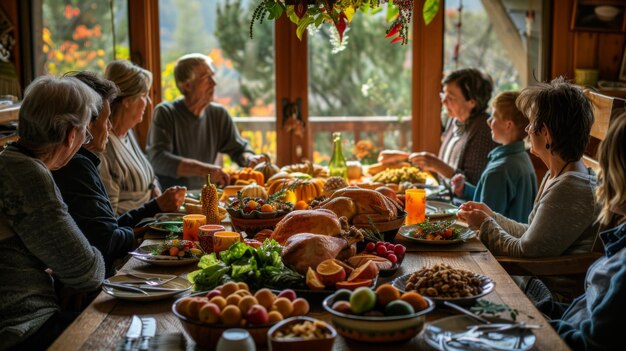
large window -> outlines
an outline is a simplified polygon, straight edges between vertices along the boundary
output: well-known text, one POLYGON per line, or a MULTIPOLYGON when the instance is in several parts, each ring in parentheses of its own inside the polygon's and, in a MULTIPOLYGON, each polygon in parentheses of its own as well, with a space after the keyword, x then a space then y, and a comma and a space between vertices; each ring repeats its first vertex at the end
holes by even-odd
POLYGON ((545 67, 543 59, 544 55, 540 46, 544 18, 543 1, 509 1, 449 0, 445 4, 444 73, 461 68, 473 67, 482 69, 493 77, 495 85, 494 97, 498 92, 509 90, 519 90, 535 80, 543 80, 545 67))
POLYGON ((107 63, 114 59, 129 59, 129 53, 127 0, 33 0, 34 55, 35 59, 34 71, 36 76, 47 73, 54 74, 61 74, 73 70, 90 70, 103 73, 107 63))
MULTIPOLYGON (((276 153, 274 69, 273 21, 266 21, 261 24, 255 24, 253 40, 249 38, 250 19, 256 2, 249 0, 159 0, 163 100, 173 100, 181 95, 174 83, 173 70, 176 59, 185 54, 194 52, 206 54, 212 58, 217 70, 216 74, 217 86, 215 94, 215 102, 223 105, 235 119, 242 135, 251 142, 253 149, 258 153, 268 153, 274 160, 276 153)), ((227 166, 231 162, 226 158, 224 162, 227 166)))
POLYGON ((383 148, 410 149, 411 84, 412 56, 411 45, 390 44, 390 39, 385 39, 385 29, 389 26, 388 17, 393 17, 385 6, 378 13, 371 15, 359 14, 354 16, 348 30, 344 35, 343 44, 339 50, 333 48, 332 41, 338 42, 337 30, 331 25, 325 25, 314 34, 310 34, 308 43, 309 71, 308 103, 309 122, 312 130, 314 161, 318 163, 327 163, 332 153, 331 133, 335 131, 343 131, 343 148, 346 159, 359 160, 366 164, 375 162, 378 151, 383 148))

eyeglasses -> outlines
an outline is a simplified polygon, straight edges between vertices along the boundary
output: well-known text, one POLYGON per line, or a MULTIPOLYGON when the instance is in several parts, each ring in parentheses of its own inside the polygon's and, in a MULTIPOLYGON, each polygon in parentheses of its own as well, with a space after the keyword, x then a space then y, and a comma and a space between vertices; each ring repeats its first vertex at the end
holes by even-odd
POLYGON ((442 102, 446 101, 453 102, 457 101, 457 98, 449 95, 449 94, 442 92, 440 92, 439 95, 442 102))
POLYGON ((83 143, 83 145, 89 144, 93 139, 93 135, 89 132, 88 128, 85 128, 85 139, 83 143))

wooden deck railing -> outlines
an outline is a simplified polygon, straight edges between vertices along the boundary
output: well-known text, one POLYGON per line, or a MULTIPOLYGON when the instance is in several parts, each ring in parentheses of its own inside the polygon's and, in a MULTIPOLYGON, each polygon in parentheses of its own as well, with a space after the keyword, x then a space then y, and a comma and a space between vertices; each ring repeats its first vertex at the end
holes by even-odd
MULTIPOLYGON (((409 150, 410 146, 411 121, 409 117, 404 118, 381 116, 364 117, 360 116, 337 116, 327 117, 311 116, 307 127, 310 128, 311 143, 315 140, 319 140, 319 134, 328 134, 329 141, 326 145, 330 146, 331 133, 336 131, 344 133, 346 139, 351 141, 352 145, 360 140, 369 138, 378 148, 393 148, 409 150)), ((251 140, 252 145, 267 147, 271 142, 276 140, 275 117, 235 117, 235 122, 243 136, 251 140), (261 136, 262 140, 253 140, 261 136)), ((263 150, 264 152, 275 153, 275 144, 272 150, 263 150)), ((317 151, 323 152, 325 148, 319 149, 314 146, 317 151)))

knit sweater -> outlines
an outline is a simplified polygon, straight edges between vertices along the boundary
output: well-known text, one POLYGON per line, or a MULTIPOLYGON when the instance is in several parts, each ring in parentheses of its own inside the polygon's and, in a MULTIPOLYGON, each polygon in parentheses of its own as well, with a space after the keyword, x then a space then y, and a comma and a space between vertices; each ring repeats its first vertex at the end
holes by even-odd
POLYGON ((233 120, 224 107, 213 103, 206 107, 199 117, 195 116, 186 106, 183 99, 179 99, 172 102, 164 102, 158 105, 155 109, 151 127, 149 131, 146 149, 149 159, 163 186, 183 185, 190 189, 201 189, 206 180, 206 176, 188 177, 176 177, 177 167, 183 158, 194 159, 205 163, 214 164, 218 153, 228 154, 232 160, 242 165, 242 156, 244 152, 253 153, 245 139, 241 137, 233 120))
POLYGON ((490 250, 493 254, 514 257, 545 257, 590 252, 598 230, 595 221, 600 210, 600 206, 596 203, 594 195, 597 180, 592 170, 585 174, 578 172, 567 172, 549 181, 549 172, 545 176, 540 189, 540 194, 535 201, 534 207, 528 218, 529 224, 522 224, 497 214, 494 218, 490 218, 481 225, 479 235, 481 240, 490 250))
POLYGON ((17 147, 10 145, 0 153, 0 233, 0 307, 0 349, 9 348, 19 343, 35 332, 56 312, 60 310, 53 285, 53 278, 45 270, 50 269, 63 285, 81 291, 91 291, 97 289, 104 278, 105 268, 101 253, 90 245, 69 214, 50 172, 42 162, 19 151, 17 147))

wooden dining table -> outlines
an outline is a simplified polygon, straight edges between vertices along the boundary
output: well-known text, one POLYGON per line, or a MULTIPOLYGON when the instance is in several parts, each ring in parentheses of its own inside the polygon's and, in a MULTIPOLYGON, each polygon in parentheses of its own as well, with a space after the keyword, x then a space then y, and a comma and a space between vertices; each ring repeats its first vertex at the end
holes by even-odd
MULTIPOLYGON (((181 342, 180 350, 201 350, 185 332, 180 321, 171 311, 174 298, 150 302, 129 301, 121 300, 101 292, 95 299, 78 317, 51 346, 50 350, 116 350, 123 341, 133 315, 144 317, 154 317, 157 322, 157 335, 179 335, 181 342)), ((504 304, 519 311, 518 320, 534 324, 542 324, 542 328, 533 330, 536 340, 532 350, 550 351, 570 349, 549 325, 547 321, 499 264, 491 253, 486 250, 461 251, 457 249, 448 251, 439 246, 433 246, 431 251, 407 252, 401 267, 392 277, 380 278, 378 283, 390 282, 393 278, 441 263, 445 263, 455 268, 463 269, 488 276, 495 282, 495 290, 482 298, 495 303, 504 304)), ((338 336, 332 350, 344 351, 353 350, 433 350, 419 335, 406 343, 382 344, 374 344, 355 342, 338 336)), ((119 270, 118 275, 132 272, 185 275, 189 272, 198 269, 194 264, 186 266, 171 267, 155 266, 132 258, 119 270)), ((457 313, 439 306, 432 312, 426 315, 427 323, 457 313)), ((312 302, 310 316, 330 322, 332 316, 323 310, 320 303, 312 302)), ((162 240, 146 239, 143 244, 155 244, 162 240)), ((172 349, 171 344, 166 349, 172 349)))

